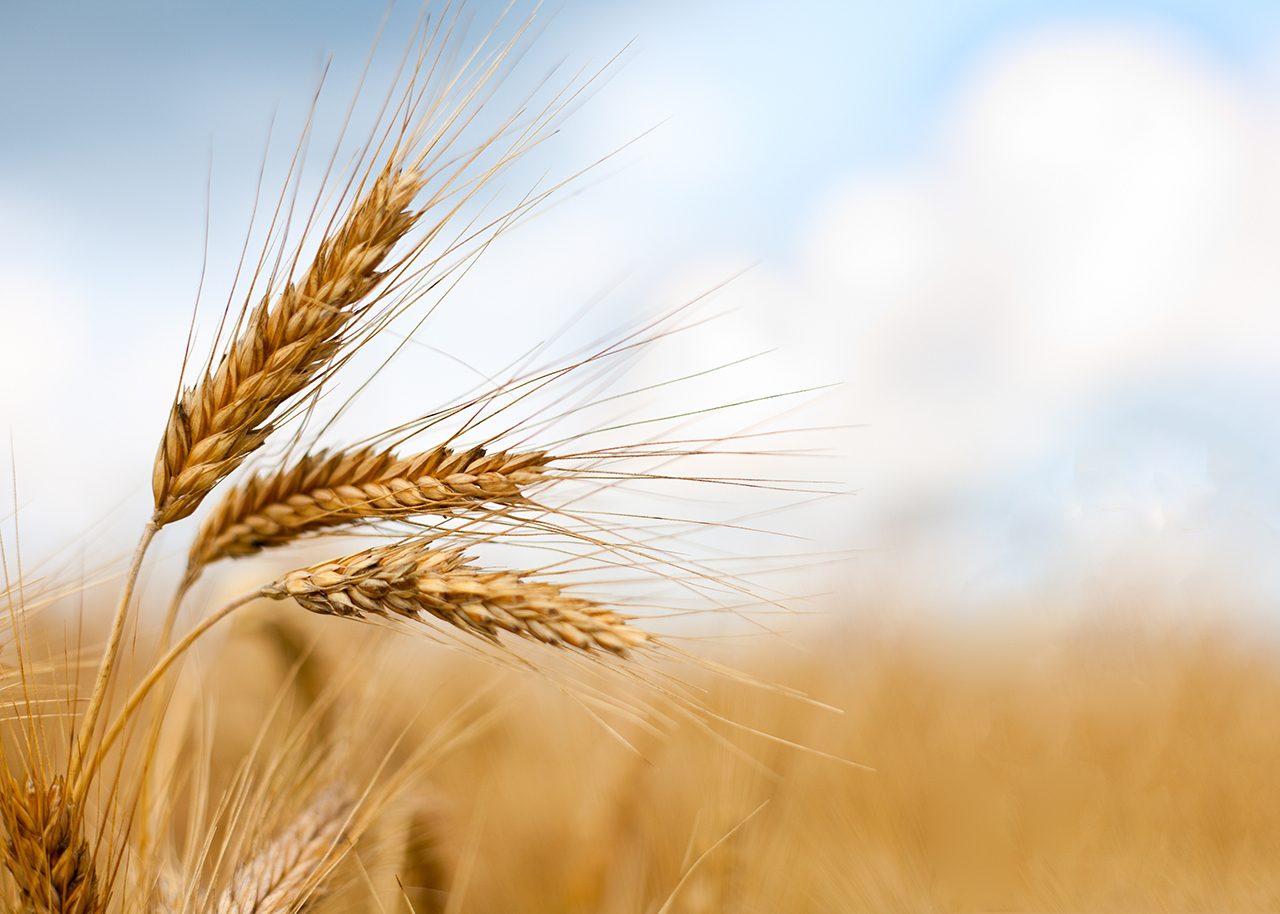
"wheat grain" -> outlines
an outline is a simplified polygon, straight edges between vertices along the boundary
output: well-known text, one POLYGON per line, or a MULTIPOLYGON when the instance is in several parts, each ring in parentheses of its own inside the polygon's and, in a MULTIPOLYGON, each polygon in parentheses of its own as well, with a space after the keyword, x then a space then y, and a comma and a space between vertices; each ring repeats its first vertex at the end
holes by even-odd
POLYGON ((585 598, 568 595, 559 585, 530 579, 522 573, 507 571, 484 572, 468 565, 465 555, 458 549, 435 549, 421 541, 412 540, 372 549, 332 562, 293 572, 263 590, 264 595, 277 599, 291 597, 311 613, 359 618, 368 616, 418 618, 426 614, 463 630, 493 640, 503 631, 539 642, 586 651, 601 650, 620 655, 651 642, 650 634, 627 625, 627 617, 585 598))
POLYGON ((324 879, 340 854, 345 850, 345 832, 355 805, 354 795, 347 786, 339 784, 323 790, 291 825, 267 844, 261 851, 237 868, 229 885, 221 895, 214 909, 218 914, 293 914, 303 902, 316 899, 324 879))
POLYGON ((294 541, 305 534, 371 520, 399 519, 428 514, 444 514, 467 506, 515 504, 523 500, 524 489, 542 478, 548 461, 545 452, 510 453, 505 451, 490 454, 479 448, 461 451, 442 446, 400 460, 389 450, 364 449, 308 454, 291 467, 254 476, 229 491, 205 521, 190 550, 186 580, 193 581, 205 566, 223 557, 245 556, 294 541))
POLYGON ((81 818, 76 807, 68 800, 64 781, 57 777, 46 787, 29 780, 24 787, 6 773, 0 793, 0 817, 8 834, 3 846, 3 860, 18 885, 25 913, 34 914, 98 914, 106 909, 106 902, 97 880, 91 850, 81 831, 81 818))
POLYGON ((301 280, 289 283, 273 304, 265 298, 247 319, 247 325, 216 367, 175 401, 153 469, 156 524, 162 526, 191 514, 214 486, 260 446, 272 430, 272 417, 282 405, 310 387, 346 346, 357 321, 371 306, 370 295, 384 278, 383 264, 421 215, 410 207, 426 181, 420 171, 395 169, 394 158, 334 233, 324 239, 301 280))

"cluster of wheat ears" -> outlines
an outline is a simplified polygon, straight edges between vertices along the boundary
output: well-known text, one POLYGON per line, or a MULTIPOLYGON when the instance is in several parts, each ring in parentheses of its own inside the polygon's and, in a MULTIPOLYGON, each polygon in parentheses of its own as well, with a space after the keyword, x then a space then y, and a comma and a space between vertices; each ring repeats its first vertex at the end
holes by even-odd
MULTIPOLYGON (((299 802, 255 839, 228 839, 230 814, 217 817, 222 833, 188 841, 185 867, 175 869, 159 823, 155 759, 171 709, 172 679, 195 644, 222 620, 256 601, 290 602, 312 613, 447 633, 495 646, 519 638, 579 655, 590 663, 625 664, 664 650, 664 643, 619 609, 534 569, 489 567, 478 559, 475 546, 528 530, 561 531, 546 493, 566 478, 610 480, 600 464, 622 453, 457 442, 459 431, 442 441, 420 442, 444 418, 487 418, 605 353, 639 345, 641 333, 549 370, 530 373, 349 447, 324 446, 307 429, 325 390, 356 353, 406 315, 414 322, 431 294, 446 292, 492 239, 518 222, 561 185, 531 193, 496 218, 475 217, 469 208, 500 174, 546 138, 584 87, 581 79, 535 109, 526 104, 478 134, 525 30, 497 41, 496 31, 459 55, 460 16, 424 17, 372 134, 346 170, 331 160, 324 189, 297 231, 299 203, 282 193, 248 289, 229 299, 205 364, 184 357, 183 378, 163 430, 151 477, 155 505, 121 583, 102 647, 84 666, 96 669, 86 696, 74 699, 66 744, 50 736, 40 693, 40 665, 21 655, 12 685, 18 691, 0 787, 1 851, 10 904, 23 911, 74 914, 118 910, 286 913, 306 909, 324 895, 331 870, 394 794, 398 777, 335 775, 334 766, 316 763, 291 786, 299 802), (358 530, 377 534, 376 546, 289 572, 213 609, 189 603, 212 566, 306 540, 358 530), (159 532, 188 523, 204 508, 150 659, 137 664, 137 586, 149 547, 159 532)), ((10 587, 10 614, 26 609, 10 587)))

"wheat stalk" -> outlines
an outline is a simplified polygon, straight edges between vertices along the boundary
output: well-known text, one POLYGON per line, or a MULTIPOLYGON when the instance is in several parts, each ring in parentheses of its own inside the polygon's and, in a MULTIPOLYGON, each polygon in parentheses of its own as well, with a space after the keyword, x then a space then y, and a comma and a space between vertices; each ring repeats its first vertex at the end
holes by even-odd
POLYGON ((45 788, 30 780, 24 787, 6 773, 0 795, 0 816, 8 836, 3 845, 3 860, 18 885, 24 912, 31 914, 98 914, 106 909, 106 900, 96 877, 91 849, 81 832, 81 819, 76 806, 68 799, 63 778, 56 778, 45 788))
POLYGON ((205 566, 221 558, 244 556, 294 541, 305 534, 371 520, 401 519, 420 515, 449 513, 457 509, 485 505, 512 505, 522 500, 524 488, 542 479, 548 460, 544 452, 511 453, 504 451, 488 454, 481 448, 461 451, 442 446, 398 460, 392 451, 365 448, 349 451, 312 453, 282 470, 255 475, 228 492, 203 524, 189 552, 186 581, 193 582, 205 566))
POLYGON ((287 285, 274 303, 265 298, 247 318, 246 326, 214 369, 175 401, 152 472, 156 523, 161 526, 190 515, 214 486, 260 446, 271 432, 273 415, 283 404, 309 388, 340 353, 350 338, 353 324, 373 305, 369 297, 385 276, 383 265, 421 215, 410 207, 426 181, 421 171, 397 169, 395 157, 353 208, 339 229, 324 239, 302 278, 287 285))
POLYGON ((649 633, 630 627, 625 616, 587 599, 568 595, 560 586, 511 571, 484 572, 468 565, 463 551, 434 549, 421 541, 414 540, 376 547, 348 557, 290 573, 262 590, 263 595, 277 599, 291 597, 305 609, 319 614, 361 618, 368 616, 418 619, 426 614, 463 630, 493 640, 502 631, 539 642, 586 651, 601 650, 619 655, 653 641, 649 633))
POLYGON ((339 783, 321 791, 297 819, 253 857, 238 867, 214 908, 217 914, 292 914, 306 901, 313 900, 324 879, 340 854, 345 851, 345 833, 356 804, 352 790, 339 783))

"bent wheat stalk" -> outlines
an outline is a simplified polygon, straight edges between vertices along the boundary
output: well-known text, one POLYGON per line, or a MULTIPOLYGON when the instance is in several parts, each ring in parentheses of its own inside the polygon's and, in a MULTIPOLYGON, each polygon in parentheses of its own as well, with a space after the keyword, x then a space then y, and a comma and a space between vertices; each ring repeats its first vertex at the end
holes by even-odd
POLYGON ((555 646, 564 646, 586 652, 599 650, 619 655, 652 642, 651 634, 628 626, 628 617, 585 598, 571 596, 556 584, 528 579, 524 574, 507 571, 485 572, 468 565, 463 551, 434 549, 420 541, 412 540, 374 548, 345 558, 290 573, 262 590, 262 595, 278 599, 292 598, 310 612, 361 619, 368 616, 418 619, 428 615, 467 632, 495 641, 500 631, 555 646))
POLYGON ((122 637, 133 593, 147 549, 160 528, 155 522, 148 522, 136 547, 123 585, 108 635, 108 639, 85 713, 73 743, 67 778, 71 788, 72 801, 83 799, 85 784, 79 777, 80 768, 88 750, 106 694, 107 687, 122 637))

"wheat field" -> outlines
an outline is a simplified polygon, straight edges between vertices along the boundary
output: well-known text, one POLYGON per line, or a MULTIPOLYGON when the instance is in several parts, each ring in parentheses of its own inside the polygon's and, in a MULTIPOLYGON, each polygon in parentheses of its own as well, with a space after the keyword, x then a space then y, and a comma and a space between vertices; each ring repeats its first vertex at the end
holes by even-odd
MULTIPOLYGON (((1219 631, 1171 636, 1098 624, 1052 637, 1032 635, 974 651, 956 634, 838 629, 784 661, 777 650, 756 653, 746 666, 763 678, 793 686, 843 710, 837 715, 741 684, 710 683, 710 706, 735 721, 874 768, 873 772, 737 733, 724 742, 689 723, 658 735, 628 731, 634 749, 607 737, 597 723, 557 692, 520 679, 504 687, 493 724, 441 762, 423 796, 432 826, 430 863, 401 861, 402 873, 432 874, 407 893, 422 910, 633 912, 1092 911, 1261 911, 1274 909, 1280 888, 1274 861, 1280 830, 1273 770, 1280 746, 1271 721, 1280 699, 1274 649, 1259 649, 1219 631)), ((449 690, 456 697, 481 685, 461 670, 449 690)))
MULTIPOLYGON (((542 670, 497 670, 486 660, 374 631, 336 631, 323 617, 281 616, 267 603, 243 615, 178 695, 196 722, 184 748, 168 747, 175 833, 186 835, 196 796, 240 794, 246 765, 268 780, 249 790, 253 819, 219 827, 234 841, 273 841, 316 812, 306 808, 320 754, 355 759, 354 792, 381 778, 397 779, 396 794, 329 873, 325 893, 307 911, 703 912, 1056 911, 1266 911, 1274 908, 1280 885, 1272 860, 1280 835, 1273 776, 1280 740, 1269 722, 1280 708, 1276 651, 1222 627, 1189 627, 1171 635, 1156 624, 1090 622, 1008 636, 898 623, 852 626, 826 619, 789 647, 774 644, 733 651, 739 667, 765 682, 797 690, 828 707, 712 673, 692 673, 710 710, 731 723, 710 728, 653 699, 646 688, 601 674, 601 688, 646 710, 642 718, 604 721, 542 670)), ((349 809, 322 787, 319 803, 349 809)), ((274 910, 250 905, 216 910, 274 910)))
MULTIPOLYGON (((391 86, 354 99, 372 106, 373 127, 321 161, 319 187, 303 183, 308 135, 300 137, 283 189, 263 190, 225 302, 197 302, 167 416, 157 415, 148 514, 131 551, 92 569, 27 568, 16 532, 0 538, 4 604, 0 681, 7 697, 0 783, 0 901, 23 914, 382 912, 719 912, 1272 910, 1280 899, 1280 822, 1272 796, 1280 681, 1274 648, 1222 624, 1191 629, 1147 622, 1100 619, 976 635, 956 624, 907 624, 909 597, 874 607, 785 589, 841 580, 847 561, 768 527, 793 505, 840 495, 826 482, 760 474, 821 445, 822 423, 796 428, 780 390, 728 404, 696 403, 681 384, 725 366, 674 364, 660 383, 629 376, 632 359, 709 320, 698 298, 562 353, 539 339, 506 368, 455 394, 375 385, 385 368, 433 330, 429 319, 508 231, 536 231, 535 214, 568 194, 598 161, 503 198, 499 191, 609 70, 518 85, 521 100, 504 107, 532 20, 475 31, 463 7, 445 4, 420 18, 391 86), (773 416, 718 419, 762 402, 773 416), (398 409, 396 424, 361 421, 398 409)), ((506 305, 474 318, 472 336, 437 344, 463 362, 506 305)))

